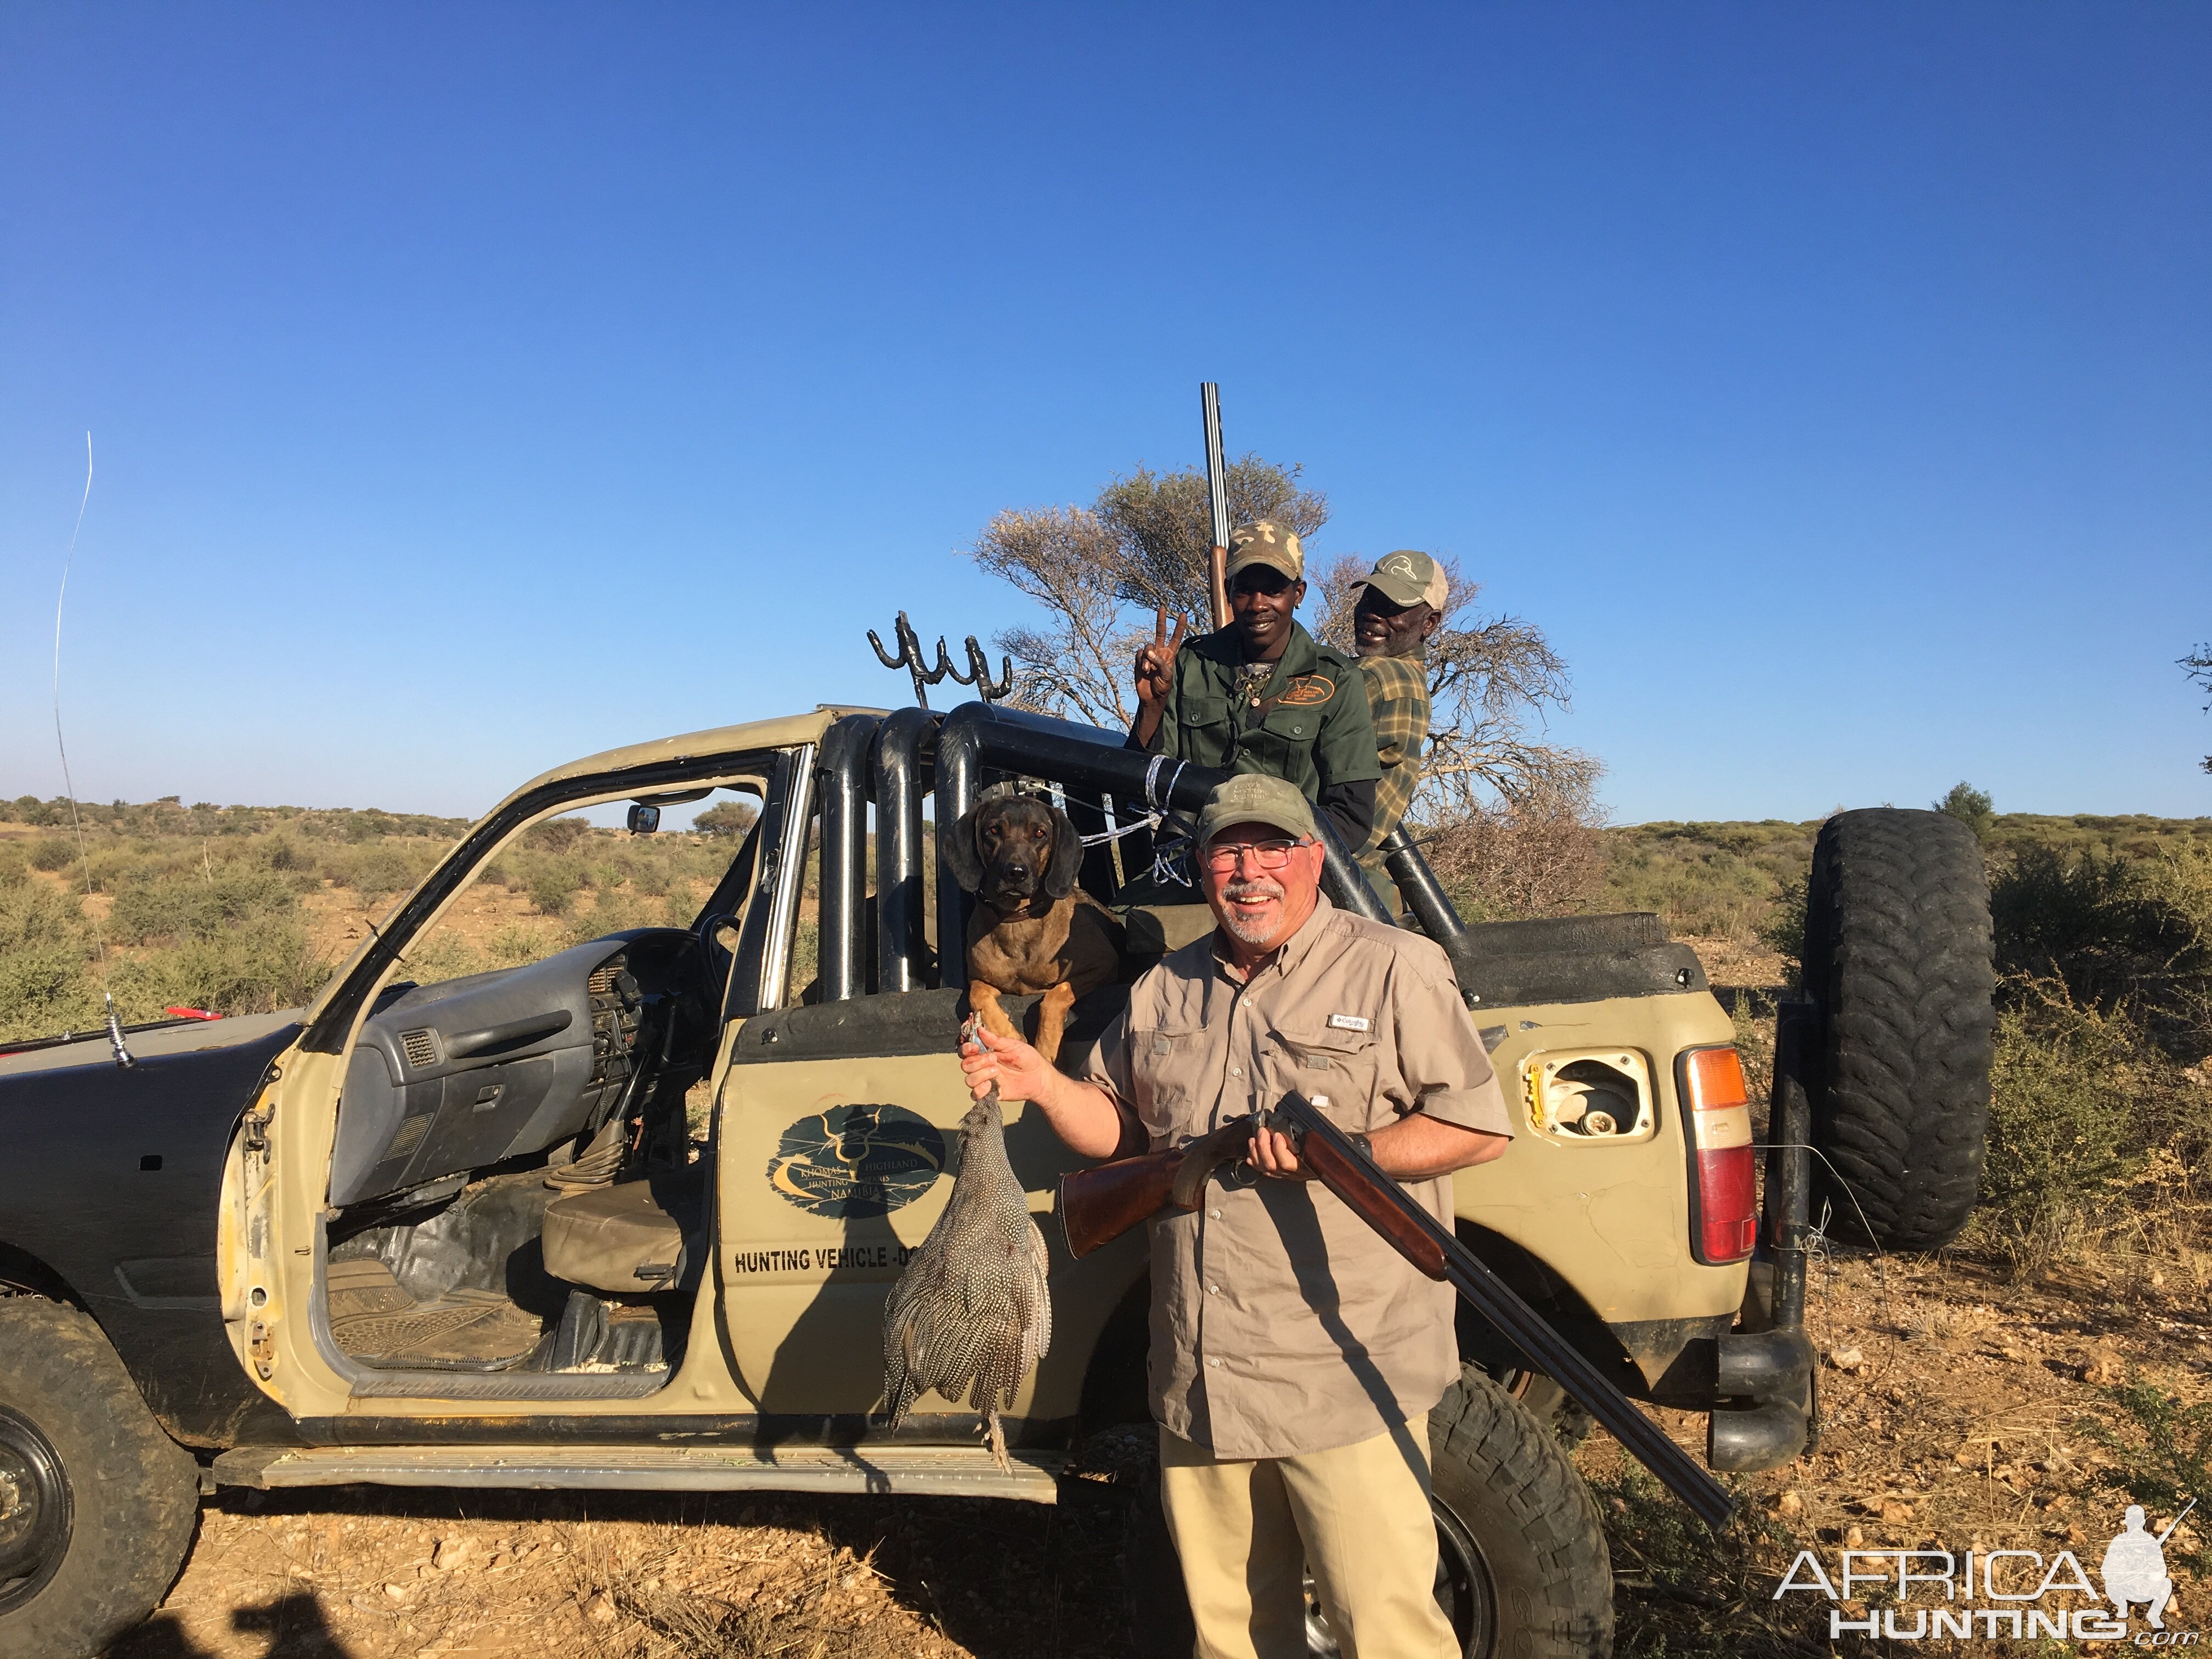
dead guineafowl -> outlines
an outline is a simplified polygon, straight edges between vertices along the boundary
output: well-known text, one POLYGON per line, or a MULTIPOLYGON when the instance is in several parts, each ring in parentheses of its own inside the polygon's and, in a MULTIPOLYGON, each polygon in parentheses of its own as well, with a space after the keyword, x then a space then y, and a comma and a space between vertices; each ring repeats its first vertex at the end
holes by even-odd
POLYGON ((1000 1415, 1030 1370, 1049 1350, 1050 1326, 1047 1247, 1008 1158, 999 1090, 994 1083, 987 1097, 974 1103, 962 1121, 959 1166, 946 1207, 903 1271, 885 1304, 885 1396, 890 1427, 896 1429, 916 1396, 931 1390, 952 1401, 963 1396, 981 1413, 994 1460, 1002 1469, 1010 1468, 1000 1415))

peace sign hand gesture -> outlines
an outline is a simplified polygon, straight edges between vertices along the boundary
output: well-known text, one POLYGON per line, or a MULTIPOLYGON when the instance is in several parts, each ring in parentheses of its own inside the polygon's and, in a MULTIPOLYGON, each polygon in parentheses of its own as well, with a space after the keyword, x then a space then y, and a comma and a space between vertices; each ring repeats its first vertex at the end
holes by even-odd
POLYGON ((1171 686, 1174 659, 1184 639, 1186 620, 1181 614, 1176 617, 1172 636, 1169 635, 1166 612, 1157 609, 1154 641, 1139 647, 1135 657, 1133 674, 1136 693, 1145 710, 1156 714, 1164 708, 1171 686))

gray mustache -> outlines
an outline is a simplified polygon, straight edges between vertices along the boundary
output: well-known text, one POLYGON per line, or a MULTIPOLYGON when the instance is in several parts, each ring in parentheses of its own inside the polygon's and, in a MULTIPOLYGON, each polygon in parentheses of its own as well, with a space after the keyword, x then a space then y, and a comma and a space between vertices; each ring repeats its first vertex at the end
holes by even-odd
POLYGON ((1225 899, 1231 901, 1255 897, 1280 899, 1285 896, 1285 890, 1278 882, 1264 878, 1231 881, 1224 885, 1222 890, 1225 899))

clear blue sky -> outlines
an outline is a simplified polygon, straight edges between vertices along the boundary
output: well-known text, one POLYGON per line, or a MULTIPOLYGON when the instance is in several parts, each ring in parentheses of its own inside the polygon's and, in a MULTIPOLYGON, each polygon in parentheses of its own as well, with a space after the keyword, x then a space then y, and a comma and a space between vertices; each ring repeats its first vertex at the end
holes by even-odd
POLYGON ((1575 707, 1553 730, 1603 757, 1617 817, 1812 817, 1837 804, 1921 804, 1964 776, 2012 810, 2212 813, 2212 724, 2172 660, 2212 632, 2212 15, 2198 5, 1117 7, 1110 9, 9 5, 0 33, 0 795, 59 792, 48 701, 52 608, 92 430, 99 469, 70 585, 62 690, 82 793, 477 812, 537 769, 612 744, 837 701, 905 701, 861 637, 903 606, 930 635, 1004 627, 1024 609, 957 554, 999 507, 1085 500, 1115 471, 1197 460, 1196 382, 1220 381, 1231 447, 1301 463, 1336 507, 1316 553, 1420 546, 1460 556, 1495 604, 1546 627, 1575 672, 1575 707))

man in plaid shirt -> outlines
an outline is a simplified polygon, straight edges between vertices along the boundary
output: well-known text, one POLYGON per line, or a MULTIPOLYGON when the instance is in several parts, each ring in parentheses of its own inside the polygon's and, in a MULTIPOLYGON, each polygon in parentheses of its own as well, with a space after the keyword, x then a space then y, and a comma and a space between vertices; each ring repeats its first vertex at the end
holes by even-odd
POLYGON ((1358 586, 1352 628, 1370 705, 1382 775, 1376 787, 1374 823, 1358 859, 1385 904, 1401 908, 1398 895, 1376 847, 1401 822, 1420 777, 1419 759, 1432 714, 1425 662, 1426 643, 1441 625, 1448 590, 1448 578, 1436 562, 1425 553, 1404 549, 1385 556, 1358 586))

